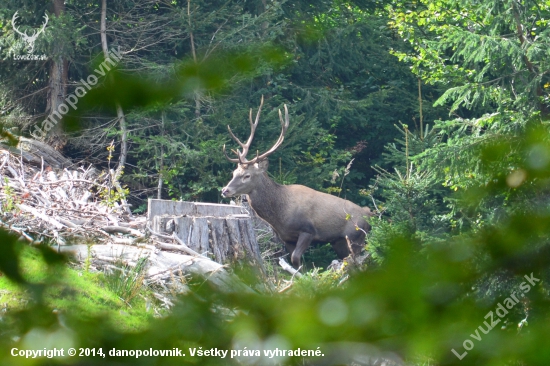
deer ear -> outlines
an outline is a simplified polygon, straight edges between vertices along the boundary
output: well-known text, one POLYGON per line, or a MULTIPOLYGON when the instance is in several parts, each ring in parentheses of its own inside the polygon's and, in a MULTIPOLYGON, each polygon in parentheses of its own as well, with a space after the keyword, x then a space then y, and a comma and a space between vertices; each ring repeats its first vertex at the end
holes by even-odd
POLYGON ((258 163, 257 164, 259 168, 263 170, 267 170, 268 168, 269 163, 267 159, 263 160, 258 163))

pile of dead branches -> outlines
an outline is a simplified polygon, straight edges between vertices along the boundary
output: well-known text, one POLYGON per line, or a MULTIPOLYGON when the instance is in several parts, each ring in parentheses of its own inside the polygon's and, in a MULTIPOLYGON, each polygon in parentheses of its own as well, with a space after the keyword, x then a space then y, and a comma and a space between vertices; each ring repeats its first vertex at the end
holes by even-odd
POLYGON ((31 242, 41 242, 47 239, 61 246, 72 240, 104 242, 113 240, 110 234, 117 233, 129 234, 135 237, 142 237, 143 233, 138 230, 145 227, 145 217, 131 217, 123 207, 115 202, 110 204, 101 200, 100 192, 109 195, 109 190, 114 188, 108 185, 108 176, 102 176, 92 167, 79 167, 75 169, 55 169, 42 162, 40 167, 24 162, 22 155, 0 148, 0 216, 1 225, 21 235, 31 242))

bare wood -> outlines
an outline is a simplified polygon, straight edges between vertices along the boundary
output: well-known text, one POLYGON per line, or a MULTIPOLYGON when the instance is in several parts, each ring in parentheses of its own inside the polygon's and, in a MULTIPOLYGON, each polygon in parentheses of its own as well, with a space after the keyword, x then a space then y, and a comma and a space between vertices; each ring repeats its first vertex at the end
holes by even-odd
MULTIPOLYGON (((123 191, 121 185, 120 187, 119 179, 123 172, 125 166, 127 155, 127 147, 128 149, 127 138, 128 134, 126 121, 124 112, 119 101, 115 101, 116 111, 121 133, 121 148, 118 165, 116 169, 112 174, 113 179, 112 183, 119 192, 123 191)), ((100 36, 104 59, 106 60, 110 58, 107 41, 106 29, 107 9, 107 4, 106 0, 102 0, 100 27, 100 36)), ((129 215, 132 215, 131 211, 128 206, 124 206, 124 208, 129 215)), ((126 204, 126 201, 123 197, 122 201, 126 204)))
POLYGON ((58 221, 46 215, 41 213, 37 210, 31 207, 24 204, 17 204, 17 207, 23 211, 28 212, 37 217, 49 223, 55 227, 57 230, 62 229, 67 226, 62 224, 58 221))
POLYGON ((176 245, 165 243, 160 243, 160 247, 164 249, 181 251, 193 256, 199 257, 208 258, 198 253, 187 246, 175 233, 171 236, 161 234, 154 231, 148 227, 148 229, 152 234, 161 238, 175 240, 180 245, 176 245))
POLYGON ((253 229, 250 215, 245 214, 246 210, 240 206, 186 202, 179 202, 151 199, 149 202, 148 229, 155 237, 163 239, 165 243, 169 240, 175 240, 180 245, 191 250, 191 254, 200 255, 206 252, 217 262, 222 264, 237 263, 246 263, 256 270, 258 279, 267 279, 267 276, 253 229))
POLYGON ((26 152, 12 146, 0 142, 0 148, 11 153, 15 155, 21 156, 21 157, 25 163, 31 164, 35 166, 40 166, 41 160, 35 155, 31 153, 26 152))
MULTIPOLYGON (((10 173, 14 179, 16 179, 20 180, 20 178, 17 172, 12 167, 8 165, 7 168, 10 173)), ((20 183, 22 183, 21 180, 20 183)), ((25 185, 23 184, 22 184, 23 186, 25 185)))
POLYGON ((280 257, 279 260, 279 264, 284 270, 288 272, 292 275, 298 277, 302 277, 302 275, 299 271, 295 269, 286 262, 283 257, 280 257))
POLYGON ((61 179, 51 182, 38 182, 38 184, 43 185, 53 185, 65 183, 85 183, 93 185, 102 187, 107 188, 107 186, 103 184, 100 184, 96 182, 84 179, 61 179))
POLYGON ((184 251, 194 256, 198 256, 200 257, 206 258, 208 258, 198 253, 191 249, 174 233, 173 232, 172 239, 173 239, 177 242, 182 249, 184 251))
POLYGON ((154 235, 164 239, 173 239, 173 237, 171 236, 161 234, 155 231, 148 226, 146 227, 149 232, 154 235))
POLYGON ((13 226, 14 225, 9 226, 4 223, 1 220, 0 222, 0 226, 4 227, 6 230, 14 232, 20 235, 32 244, 34 241, 34 239, 32 237, 25 233, 24 229, 13 226))
POLYGON ((290 289, 293 286, 294 282, 290 281, 289 282, 284 288, 283 288, 278 291, 278 293, 283 293, 290 289))
POLYGON ((173 307, 174 305, 167 297, 163 296, 162 295, 155 292, 153 292, 152 295, 167 305, 167 307, 173 307))
POLYGON ((148 204, 148 221, 152 222, 155 216, 166 215, 184 217, 182 216, 216 216, 221 217, 231 215, 245 214, 246 213, 241 206, 237 206, 224 204, 215 204, 195 202, 188 202, 164 200, 153 199, 149 199, 148 204))
POLYGON ((197 257, 199 257, 208 258, 203 256, 188 248, 187 246, 177 245, 166 243, 160 242, 156 242, 156 246, 162 249, 179 251, 197 257))
POLYGON ((140 237, 144 236, 144 234, 137 230, 125 227, 119 226, 105 226, 101 228, 103 229, 102 230, 108 233, 119 233, 132 235, 140 237))
MULTIPOLYGON (((24 163, 20 173, 20 154, 12 154, 4 152, 3 173, 12 168, 15 174, 9 173, 8 184, 23 201, 17 207, 26 214, 9 216, 1 225, 5 227, 26 227, 17 231, 19 236, 29 241, 41 241, 45 238, 52 238, 58 242, 60 250, 64 251, 68 243, 78 241, 105 243, 94 245, 93 254, 94 268, 122 261, 134 266, 141 254, 151 256, 156 272, 175 266, 173 271, 208 277, 207 283, 223 291, 252 290, 240 286, 235 278, 228 277, 223 265, 215 263, 199 253, 204 252, 215 253, 215 257, 223 263, 230 263, 234 258, 233 253, 238 252, 237 260, 244 259, 253 263, 256 257, 253 250, 256 239, 249 232, 249 217, 241 207, 225 205, 194 203, 169 203, 165 206, 174 210, 187 206, 190 216, 178 215, 167 220, 175 224, 172 235, 164 237, 160 246, 154 247, 152 239, 143 233, 147 222, 144 218, 128 222, 128 217, 117 209, 113 209, 100 202, 81 202, 99 198, 90 192, 94 187, 104 183, 91 175, 92 168, 56 170, 47 166, 35 167, 24 163), (230 241, 227 234, 226 220, 234 221, 237 241, 230 241), (196 240, 196 247, 188 244, 190 239, 196 240), (132 237, 116 237, 118 232, 132 237), (181 228, 182 223, 192 225, 186 229, 181 228)), ((78 251, 81 259, 86 258, 88 247, 84 245, 78 251)), ((6 195, 0 191, 0 198, 6 195)), ((98 179, 108 180, 107 176, 98 179)))
POLYGON ((59 180, 57 176, 53 170, 49 171, 46 174, 47 179, 48 179, 52 182, 57 182, 59 180))
POLYGON ((136 241, 136 239, 126 238, 119 238, 116 237, 112 238, 113 243, 117 244, 130 245, 134 245, 136 241))
POLYGON ((79 228, 80 226, 75 224, 69 220, 67 220, 61 217, 57 216, 56 215, 55 219, 64 225, 71 228, 79 228))
MULTIPOLYGON (((146 279, 152 280, 156 278, 160 275, 165 278, 170 279, 171 276, 163 276, 172 272, 180 271, 183 273, 202 277, 207 284, 220 291, 227 293, 256 293, 252 289, 244 284, 234 275, 227 272, 223 266, 209 259, 202 257, 196 257, 175 253, 162 251, 156 252, 146 249, 122 245, 113 244, 111 245, 95 245, 91 247, 92 255, 92 260, 94 263, 99 260, 111 263, 122 262, 131 265, 135 265, 140 258, 147 257, 146 279)), ((84 245, 75 245, 73 246, 64 246, 60 247, 61 252, 68 253, 72 253, 80 261, 84 261, 88 256, 88 246, 84 245)))

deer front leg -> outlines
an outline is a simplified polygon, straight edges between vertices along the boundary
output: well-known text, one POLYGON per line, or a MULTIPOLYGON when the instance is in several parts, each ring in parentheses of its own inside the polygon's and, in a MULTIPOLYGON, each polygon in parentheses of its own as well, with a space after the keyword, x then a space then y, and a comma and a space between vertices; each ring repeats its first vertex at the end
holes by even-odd
POLYGON ((313 235, 306 232, 302 232, 299 236, 297 241, 295 250, 292 252, 291 259, 292 264, 294 268, 298 269, 301 264, 301 258, 302 254, 306 251, 310 244, 313 239, 313 235))
POLYGON ((284 242, 285 247, 288 254, 291 256, 294 251, 296 247, 296 243, 284 242))

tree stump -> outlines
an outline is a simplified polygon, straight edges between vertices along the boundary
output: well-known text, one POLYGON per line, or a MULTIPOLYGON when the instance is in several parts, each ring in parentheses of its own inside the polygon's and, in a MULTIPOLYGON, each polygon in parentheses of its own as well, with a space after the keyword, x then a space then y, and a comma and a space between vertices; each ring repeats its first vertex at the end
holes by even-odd
POLYGON ((258 270, 262 278, 266 278, 266 273, 260 253, 259 248, 253 228, 252 220, 248 212, 241 206, 192 202, 184 202, 154 199, 150 199, 148 205, 148 223, 152 230, 158 233, 169 236, 174 234, 188 247, 201 254, 209 257, 221 264, 238 264, 247 263, 253 268, 258 270))

